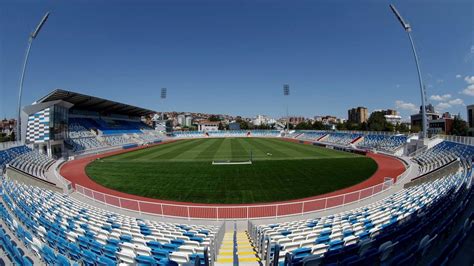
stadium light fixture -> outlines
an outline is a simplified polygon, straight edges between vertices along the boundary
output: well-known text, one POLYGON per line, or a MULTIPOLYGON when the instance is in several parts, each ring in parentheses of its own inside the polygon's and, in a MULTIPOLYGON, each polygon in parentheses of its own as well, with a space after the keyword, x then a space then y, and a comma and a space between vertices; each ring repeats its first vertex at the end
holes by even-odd
POLYGON ((419 61, 411 33, 412 29, 410 24, 406 23, 403 18, 393 4, 389 4, 390 8, 401 24, 404 29, 407 33, 409 38, 412 50, 414 56, 417 69, 418 76, 421 96, 422 128, 422 130, 420 138, 423 139, 427 136, 427 126, 428 126, 426 114, 425 99, 425 91, 422 78, 420 66, 419 61))
POLYGON ((162 100, 166 99, 167 95, 167 88, 163 88, 162 87, 160 96, 162 100))
POLYGON ((24 79, 30 51, 32 44, 33 40, 37 37, 40 31, 49 17, 50 13, 51 12, 47 12, 43 17, 35 29, 30 35, 28 41, 28 43, 26 52, 24 62, 20 79, 19 89, 18 104, 18 110, 16 139, 19 141, 21 140, 21 102, 23 87, 24 79))

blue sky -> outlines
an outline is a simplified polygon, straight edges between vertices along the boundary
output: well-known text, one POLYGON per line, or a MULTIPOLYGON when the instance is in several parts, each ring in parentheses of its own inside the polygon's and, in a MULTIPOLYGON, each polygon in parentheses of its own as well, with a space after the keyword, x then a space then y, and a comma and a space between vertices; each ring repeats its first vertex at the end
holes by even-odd
POLYGON ((474 103, 474 2, 469 0, 423 1, 226 1, 19 1, 2 0, 0 6, 0 117, 15 117, 20 72, 28 36, 46 11, 53 12, 33 45, 24 86, 23 105, 30 103, 56 88, 62 88, 162 111, 189 111, 253 116, 257 114, 266 114, 277 117, 284 115, 286 101, 289 106, 290 114, 308 116, 331 114, 346 118, 349 107, 366 106, 371 111, 375 109, 397 108, 405 120, 421 103, 415 67, 407 36, 387 6, 393 2, 412 26, 430 102, 440 111, 448 111, 466 116, 466 104, 474 103), (291 96, 286 100, 282 95, 282 86, 285 82, 291 85, 291 96), (159 98, 161 87, 168 87, 168 98, 162 105, 159 98))

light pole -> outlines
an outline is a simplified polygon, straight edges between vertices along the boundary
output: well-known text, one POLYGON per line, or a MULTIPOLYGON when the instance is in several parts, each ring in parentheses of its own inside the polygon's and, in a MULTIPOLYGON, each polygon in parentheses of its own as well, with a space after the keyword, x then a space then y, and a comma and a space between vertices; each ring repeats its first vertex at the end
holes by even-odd
POLYGON ((427 121, 425 103, 425 94, 420 67, 418 58, 414 44, 411 34, 411 28, 410 24, 406 23, 397 10, 394 5, 390 4, 390 8, 397 18, 406 32, 407 32, 411 45, 416 64, 419 82, 421 97, 421 101, 422 105, 421 109, 422 113, 422 128, 421 139, 424 139, 427 135, 427 121))
MULTIPOLYGON (((161 88, 161 95, 160 93, 161 102, 162 106, 160 107, 163 108, 164 102, 164 101, 167 97, 167 88, 161 88)), ((164 118, 164 110, 162 109, 161 118, 162 121, 166 120, 164 118)))
POLYGON ((24 79, 30 51, 33 40, 36 38, 39 32, 48 18, 50 13, 51 12, 47 12, 43 17, 42 19, 35 29, 30 35, 28 40, 28 44, 26 52, 23 66, 20 81, 19 88, 18 105, 17 130, 16 134, 17 134, 16 138, 19 142, 21 139, 21 102, 23 87, 24 79))
MULTIPOLYGON (((284 84, 283 87, 283 92, 284 96, 289 96, 290 92, 290 89, 288 84, 284 84)), ((288 106, 288 102, 286 102, 286 108, 287 124, 287 132, 289 132, 289 119, 288 106)))

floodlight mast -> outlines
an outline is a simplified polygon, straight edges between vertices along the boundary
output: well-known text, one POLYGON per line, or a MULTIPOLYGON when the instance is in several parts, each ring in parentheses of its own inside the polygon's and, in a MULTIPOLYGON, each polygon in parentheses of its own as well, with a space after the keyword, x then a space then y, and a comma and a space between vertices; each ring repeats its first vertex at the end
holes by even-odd
MULTIPOLYGON (((289 96, 290 92, 289 84, 284 84, 283 87, 283 92, 284 96, 289 96)), ((289 127, 290 121, 288 109, 288 102, 286 102, 286 109, 287 125, 287 132, 286 130, 287 134, 289 131, 289 127)))
POLYGON ((399 21, 404 29, 407 33, 409 38, 416 64, 419 82, 421 97, 421 104, 422 122, 421 120, 422 126, 422 130, 420 138, 423 139, 428 136, 427 135, 427 126, 428 126, 426 114, 425 99, 425 92, 421 73, 420 66, 418 58, 413 40, 411 34, 411 29, 412 31, 410 24, 406 23, 405 21, 398 11, 395 7, 395 6, 391 4, 389 5, 392 11, 399 21))
POLYGON ((28 41, 27 50, 26 50, 24 62, 20 79, 19 89, 18 104, 17 124, 16 139, 21 142, 21 102, 23 87, 24 79, 30 51, 31 47, 33 41, 37 36, 47 20, 49 16, 50 12, 47 12, 39 23, 35 29, 30 35, 28 41))

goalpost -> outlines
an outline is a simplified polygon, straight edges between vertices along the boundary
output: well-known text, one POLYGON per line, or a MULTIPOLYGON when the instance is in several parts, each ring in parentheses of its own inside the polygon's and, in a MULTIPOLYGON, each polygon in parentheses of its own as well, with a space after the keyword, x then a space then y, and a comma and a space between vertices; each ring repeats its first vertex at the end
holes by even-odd
POLYGON ((252 150, 250 150, 249 156, 249 160, 214 160, 212 161, 212 165, 251 165, 253 162, 253 157, 252 150))

